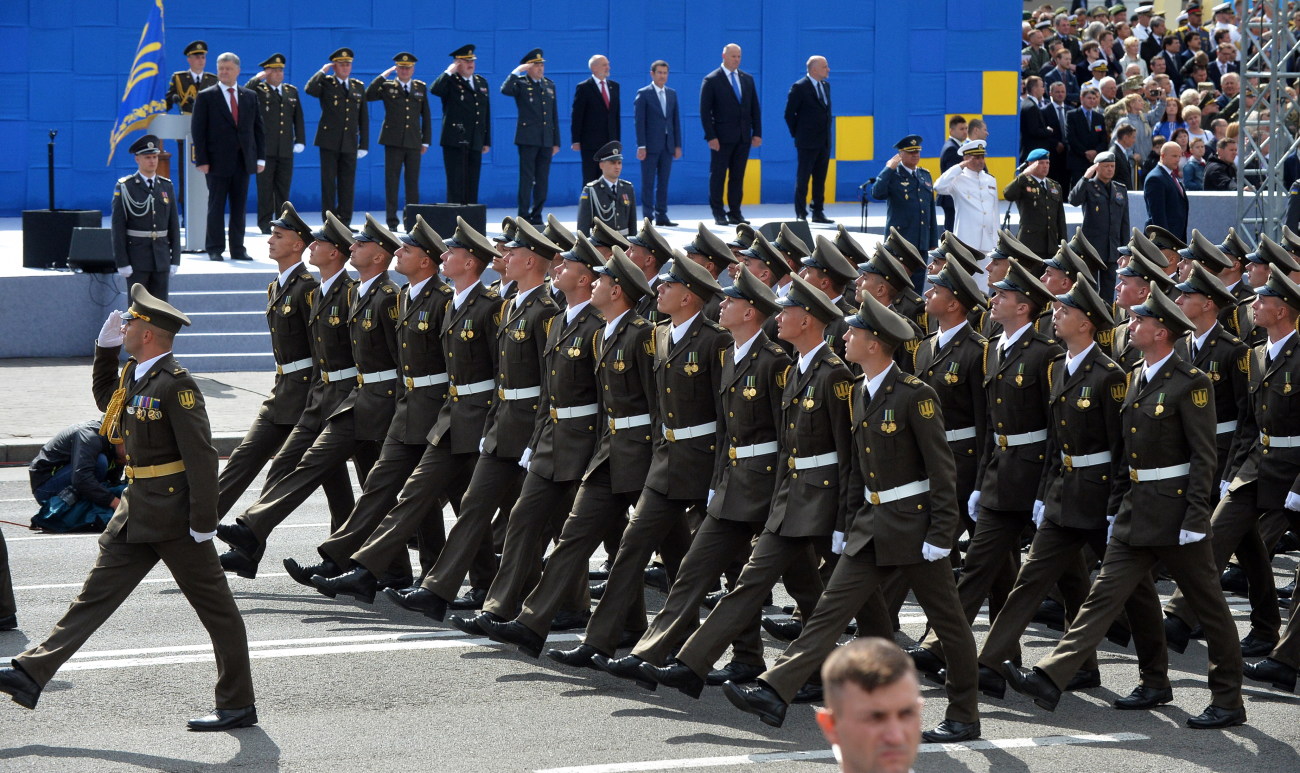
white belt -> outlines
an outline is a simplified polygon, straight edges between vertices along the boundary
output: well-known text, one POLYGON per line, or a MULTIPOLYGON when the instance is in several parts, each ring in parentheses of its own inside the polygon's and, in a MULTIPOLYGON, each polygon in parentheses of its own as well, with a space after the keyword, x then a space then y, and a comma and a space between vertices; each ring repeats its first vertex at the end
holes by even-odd
POLYGON ((282 365, 277 363, 275 372, 279 375, 284 375, 300 371, 311 367, 313 363, 312 358, 308 357, 288 363, 282 365))
POLYGON ((1044 429, 1035 431, 1013 435, 997 435, 996 438, 998 446, 1003 449, 1036 443, 1046 441, 1048 432, 1044 429))
POLYGON ((704 424, 675 429, 663 427, 663 436, 671 442, 676 442, 682 440, 686 440, 716 433, 716 422, 712 421, 704 424))
POLYGON ((322 372, 321 376, 323 383, 328 383, 339 380, 356 376, 358 372, 356 366, 334 371, 322 372))
POLYGON ((1216 424, 1216 435, 1235 431, 1237 429, 1238 423, 1235 419, 1230 421, 1222 422, 1216 424))
POLYGON ((451 384, 449 391, 452 396, 466 396, 480 393, 492 390, 495 386, 495 381, 490 379, 463 385, 451 384))
POLYGON ((396 369, 392 369, 383 371, 370 373, 363 373, 358 376, 358 384, 363 385, 368 382, 375 383, 393 380, 398 377, 398 373, 396 369))
POLYGON ((874 492, 868 488, 863 490, 868 501, 873 505, 878 505, 892 502, 927 492, 931 489, 929 478, 889 489, 884 491, 874 492))
POLYGON ((1272 436, 1260 433, 1260 441, 1262 445, 1268 448, 1291 448, 1300 447, 1300 436, 1286 436, 1282 437, 1272 436))
POLYGON ((131 237, 157 239, 166 237, 168 235, 168 231, 151 231, 131 229, 126 229, 126 235, 131 237))
POLYGON ((743 459, 773 454, 779 452, 779 444, 775 441, 742 446, 734 446, 729 449, 728 457, 732 459, 743 459))
POLYGON ((619 430, 625 430, 648 425, 652 422, 649 414, 642 414, 633 416, 620 418, 609 418, 609 427, 612 432, 619 430))
POLYGON ((444 384, 448 383, 449 379, 447 373, 438 373, 417 377, 406 377, 404 381, 407 389, 412 389, 444 384))
POLYGON ((596 414, 598 410, 598 404, 588 404, 579 406, 565 407, 551 407, 550 412, 551 418, 557 420, 577 418, 590 416, 596 414))
POLYGON ((1068 471, 1077 468, 1090 467, 1109 463, 1113 460, 1110 451, 1097 452, 1097 453, 1082 455, 1070 455, 1062 453, 1061 456, 1064 466, 1068 471))
POLYGON ((1146 469, 1130 469, 1130 479, 1134 482, 1151 482, 1187 476, 1190 472, 1190 463, 1166 467, 1146 469))
POLYGON ((791 456, 788 460, 788 468, 795 470, 801 470, 810 469, 828 466, 839 463, 838 452, 830 452, 824 454, 802 457, 791 456))
POLYGON ((502 388, 498 389, 498 395, 503 400, 510 401, 537 398, 541 393, 540 386, 515 389, 508 389, 502 388))
POLYGON ((947 430, 945 433, 946 440, 951 443, 971 439, 976 437, 976 430, 973 426, 959 429, 947 430))

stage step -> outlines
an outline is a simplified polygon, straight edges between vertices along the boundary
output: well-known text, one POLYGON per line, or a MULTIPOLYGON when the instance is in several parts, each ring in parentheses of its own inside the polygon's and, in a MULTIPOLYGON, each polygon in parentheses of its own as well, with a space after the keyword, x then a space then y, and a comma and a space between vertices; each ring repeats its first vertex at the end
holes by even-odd
POLYGON ((181 365, 194 373, 244 372, 249 371, 271 371, 275 368, 274 358, 269 352, 264 354, 221 353, 213 354, 187 354, 177 351, 177 358, 181 365))
POLYGON ((266 319, 267 285, 276 279, 277 273, 264 264, 247 266, 235 263, 229 266, 230 270, 217 273, 189 273, 182 271, 173 278, 169 300, 188 314, 194 324, 176 339, 176 355, 184 366, 196 373, 271 370, 274 365, 266 319))

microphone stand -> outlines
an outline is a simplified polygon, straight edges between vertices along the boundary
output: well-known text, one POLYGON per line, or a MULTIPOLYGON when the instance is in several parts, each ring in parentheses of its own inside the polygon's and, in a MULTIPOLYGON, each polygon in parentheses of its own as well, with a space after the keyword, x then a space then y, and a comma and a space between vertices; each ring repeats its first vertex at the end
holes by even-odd
POLYGON ((49 140, 47 148, 47 163, 48 185, 49 209, 53 213, 55 210, 55 138, 57 134, 57 130, 49 130, 49 140))

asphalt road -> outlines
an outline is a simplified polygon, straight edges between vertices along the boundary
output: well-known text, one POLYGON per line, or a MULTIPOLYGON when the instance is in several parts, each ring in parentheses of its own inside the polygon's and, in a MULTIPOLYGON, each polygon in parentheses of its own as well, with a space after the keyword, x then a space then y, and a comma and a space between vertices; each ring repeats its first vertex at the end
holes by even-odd
MULTIPOLYGON (((227 734, 187 734, 183 720, 210 710, 215 674, 208 638, 164 569, 159 567, 47 688, 35 713, 0 702, 0 771, 191 771, 221 769, 256 771, 571 771, 582 773, 692 769, 777 773, 833 770, 833 763, 809 706, 792 707, 784 728, 773 729, 734 709, 716 688, 697 701, 662 687, 656 694, 604 675, 532 660, 401 609, 381 597, 374 605, 332 601, 290 581, 278 564, 281 557, 311 558, 328 525, 323 497, 315 495, 274 534, 258 580, 231 579, 249 630, 261 725, 227 734)), ((1118 712, 1108 705, 1136 684, 1135 658, 1107 643, 1101 654, 1104 688, 1066 696, 1051 715, 1011 691, 1006 701, 981 702, 983 741, 959 746, 923 747, 917 771, 1269 771, 1300 771, 1300 698, 1251 684, 1246 687, 1249 724, 1226 731, 1193 731, 1182 724, 1207 704, 1204 645, 1195 641, 1186 654, 1172 656, 1175 702, 1152 712, 1118 712)), ((21 631, 0 632, 0 662, 44 637, 76 594, 96 553, 94 535, 42 536, 6 523, 3 527, 17 594, 21 631)), ((24 469, 0 469, 0 520, 27 523, 32 513, 24 469)), ((1060 635, 1034 625, 1025 640, 1024 658, 1032 664, 1060 635)), ((925 684, 924 727, 939 723, 945 702, 941 688, 925 684)), ((904 611, 904 635, 919 637, 924 621, 911 604, 904 611)), ((1239 629, 1246 631, 1244 600, 1232 598, 1239 629)), ((1295 569, 1289 557, 1278 562, 1278 580, 1295 569)), ((780 651, 779 642, 768 640, 769 663, 780 651)), ((663 598, 651 590, 647 600, 656 610, 663 598)), ((979 640, 988 626, 980 620, 975 631, 979 640)), ((550 641, 573 641, 571 633, 550 641)))

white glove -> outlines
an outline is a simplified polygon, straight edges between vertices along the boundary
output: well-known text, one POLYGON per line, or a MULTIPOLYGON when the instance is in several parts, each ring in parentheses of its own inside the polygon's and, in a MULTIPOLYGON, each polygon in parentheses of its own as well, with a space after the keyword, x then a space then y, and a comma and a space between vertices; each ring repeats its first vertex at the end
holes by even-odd
POLYGON ((1230 481, 1225 480, 1221 480, 1219 486, 1219 494, 1221 499, 1225 497, 1228 491, 1230 485, 1230 481))
POLYGON ((444 72, 449 75, 455 72, 457 68, 457 62, 453 62, 447 66, 444 72))
POLYGON ((525 448, 518 463, 519 466, 525 470, 528 470, 529 463, 533 452, 531 448, 525 448))
POLYGON ((968 514, 972 521, 977 521, 978 513, 978 506, 980 499, 980 491, 975 489, 970 496, 968 502, 968 514))
POLYGON ((1300 494, 1293 492, 1289 492, 1286 497, 1284 504, 1285 509, 1295 511, 1300 511, 1300 494))
POLYGON ((712 501, 715 496, 716 492, 714 489, 709 489, 708 492, 706 502, 706 507, 711 504, 712 501))
POLYGON ((1106 517, 1108 524, 1106 537, 1106 541, 1109 542, 1112 536, 1116 519, 1116 515, 1107 515, 1106 517))
POLYGON ((178 273, 179 265, 169 265, 169 275, 174 276, 178 273))
POLYGON ((303 152, 305 149, 305 143, 295 143, 293 146, 293 153, 297 154, 303 152))
POLYGON ((931 562, 948 557, 952 550, 939 548, 927 542, 922 545, 922 556, 925 561, 931 562))
POLYGON ((1179 535, 1179 544, 1182 545, 1192 544, 1200 541, 1206 539, 1206 534, 1184 530, 1180 530, 1179 535))
POLYGON ((119 346, 124 342, 124 334, 121 329, 122 327, 121 312, 117 310, 112 310, 105 321, 97 338, 97 345, 104 348, 119 346))
POLYGON ((368 149, 359 149, 357 153, 358 159, 365 158, 368 153, 368 149))
POLYGON ((844 532, 838 531, 833 531, 832 538, 831 549, 834 554, 839 555, 843 553, 845 546, 845 536, 844 532))
POLYGON ((117 268, 117 273, 124 278, 128 278, 133 274, 133 269, 130 265, 122 267, 117 268))
POLYGON ((530 65, 526 64, 521 64, 515 68, 511 73, 517 76, 521 75, 528 69, 530 65))
POLYGON ((189 533, 196 543, 203 543, 212 540, 216 535, 216 531, 201 533, 190 528, 189 533))
POLYGON ((1032 516, 1033 521, 1036 528, 1041 528, 1045 511, 1045 503, 1041 500, 1036 500, 1033 505, 1032 516))

